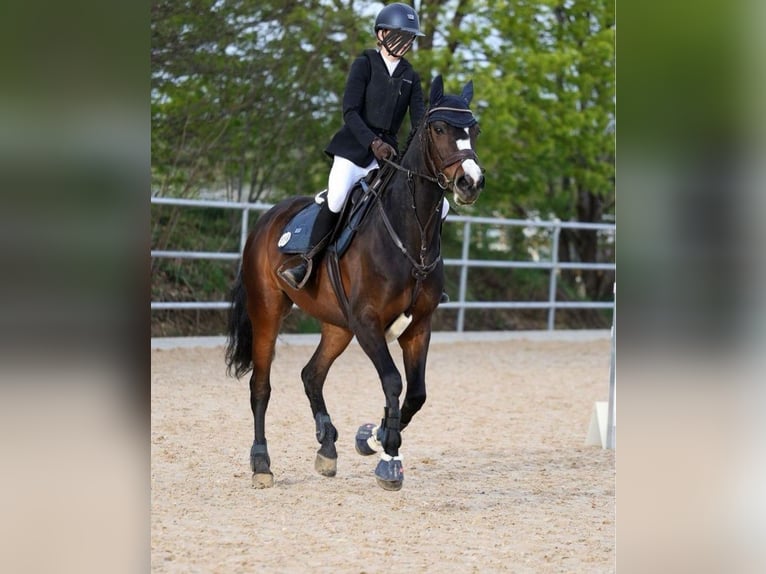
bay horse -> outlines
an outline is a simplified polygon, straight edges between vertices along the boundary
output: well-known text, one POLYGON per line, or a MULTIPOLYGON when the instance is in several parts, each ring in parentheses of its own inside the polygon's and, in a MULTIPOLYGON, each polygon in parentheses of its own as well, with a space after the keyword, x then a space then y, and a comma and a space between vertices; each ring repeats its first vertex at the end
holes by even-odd
POLYGON ((431 319, 443 292, 444 279, 441 252, 442 204, 446 193, 451 191, 455 204, 474 204, 485 184, 474 148, 479 128, 469 106, 474 91, 470 80, 459 95, 444 95, 441 75, 433 80, 427 112, 412 136, 399 164, 386 161, 379 173, 388 172, 387 182, 371 196, 373 203, 340 261, 329 250, 302 290, 292 289, 277 273, 288 257, 277 246, 286 223, 314 200, 310 196, 298 196, 281 201, 259 218, 245 244, 239 275, 233 288, 226 356, 229 374, 240 378, 250 370, 250 403, 254 419, 254 440, 250 455, 253 487, 273 487, 265 429, 265 416, 271 392, 270 371, 282 319, 291 311, 293 303, 321 322, 320 343, 300 374, 316 425, 316 437, 320 445, 314 467, 322 476, 335 476, 337 467, 336 432, 323 397, 324 381, 333 362, 344 352, 354 336, 376 369, 386 399, 380 425, 364 424, 356 432, 356 451, 365 456, 381 452, 375 472, 377 483, 386 490, 400 490, 404 477, 400 453, 401 433, 426 401, 425 369, 431 334, 431 319), (402 379, 389 350, 387 334, 402 348, 407 387, 401 407, 402 379))

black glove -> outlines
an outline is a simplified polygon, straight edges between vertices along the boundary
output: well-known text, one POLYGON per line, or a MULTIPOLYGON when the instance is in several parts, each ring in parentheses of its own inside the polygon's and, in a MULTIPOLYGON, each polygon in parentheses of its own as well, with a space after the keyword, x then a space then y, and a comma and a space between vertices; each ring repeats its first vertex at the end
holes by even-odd
POLYGON ((375 138, 371 144, 371 148, 376 159, 381 160, 386 159, 390 159, 396 156, 396 152, 395 148, 390 145, 379 138, 375 138))

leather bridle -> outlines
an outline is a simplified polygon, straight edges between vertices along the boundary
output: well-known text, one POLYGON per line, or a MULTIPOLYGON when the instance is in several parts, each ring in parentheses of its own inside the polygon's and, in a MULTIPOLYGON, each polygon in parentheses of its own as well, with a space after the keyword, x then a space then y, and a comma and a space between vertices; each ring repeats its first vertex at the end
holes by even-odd
POLYGON ((430 173, 426 174, 407 169, 388 159, 382 160, 388 165, 400 171, 406 172, 409 178, 416 176, 437 184, 442 190, 446 190, 455 183, 455 178, 451 179, 444 173, 445 169, 457 163, 470 159, 478 162, 478 157, 473 149, 458 150, 445 157, 438 156, 438 165, 431 156, 430 135, 430 123, 428 119, 431 114, 438 111, 444 111, 468 113, 472 113, 470 109, 466 109, 447 107, 437 107, 428 110, 423 120, 426 125, 420 131, 421 145, 424 150, 424 157, 430 173))

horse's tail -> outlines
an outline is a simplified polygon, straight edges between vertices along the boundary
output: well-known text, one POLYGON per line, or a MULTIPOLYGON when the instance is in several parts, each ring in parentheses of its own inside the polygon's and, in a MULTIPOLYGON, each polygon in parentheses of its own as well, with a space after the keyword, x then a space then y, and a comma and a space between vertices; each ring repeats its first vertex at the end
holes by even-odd
POLYGON ((248 316, 246 306, 247 296, 240 271, 235 284, 231 292, 231 305, 228 326, 228 335, 226 351, 227 374, 240 378, 252 368, 252 348, 253 336, 252 325, 248 316))

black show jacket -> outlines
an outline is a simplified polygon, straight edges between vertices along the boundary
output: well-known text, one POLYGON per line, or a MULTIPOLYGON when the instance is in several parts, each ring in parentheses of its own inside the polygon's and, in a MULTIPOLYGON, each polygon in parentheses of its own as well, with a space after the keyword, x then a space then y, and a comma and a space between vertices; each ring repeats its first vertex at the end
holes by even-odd
POLYGON ((380 53, 369 48, 353 61, 347 80, 343 100, 343 111, 344 125, 332 138, 325 151, 331 157, 339 155, 362 167, 367 167, 374 157, 369 145, 378 136, 398 150, 397 134, 409 108, 412 129, 419 124, 425 112, 423 94, 419 76, 406 59, 402 58, 391 77, 380 53))

